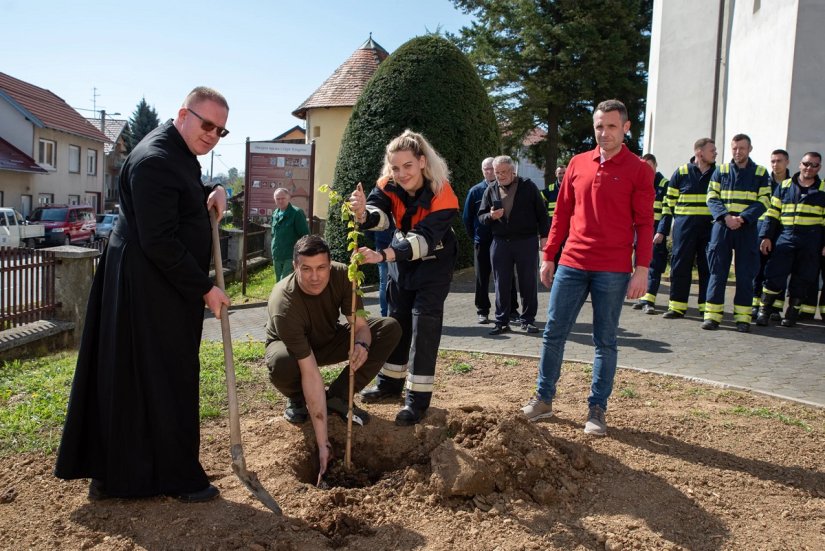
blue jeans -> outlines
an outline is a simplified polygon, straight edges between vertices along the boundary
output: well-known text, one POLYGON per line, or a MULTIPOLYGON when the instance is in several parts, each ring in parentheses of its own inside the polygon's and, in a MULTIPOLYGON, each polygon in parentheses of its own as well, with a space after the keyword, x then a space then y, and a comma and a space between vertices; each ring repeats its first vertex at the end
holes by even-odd
POLYGON ((619 319, 630 277, 629 273, 585 271, 562 265, 557 268, 550 292, 547 321, 543 336, 543 344, 539 365, 537 392, 541 399, 548 401, 555 397, 557 383, 560 376, 565 343, 569 334, 588 295, 591 297, 593 312, 593 340, 595 347, 591 391, 587 401, 591 405, 598 405, 607 410, 607 398, 611 395, 617 363, 617 333, 619 319))
POLYGON ((379 297, 380 313, 382 317, 386 317, 388 315, 387 289, 388 267, 386 262, 378 262, 379 284, 379 297))

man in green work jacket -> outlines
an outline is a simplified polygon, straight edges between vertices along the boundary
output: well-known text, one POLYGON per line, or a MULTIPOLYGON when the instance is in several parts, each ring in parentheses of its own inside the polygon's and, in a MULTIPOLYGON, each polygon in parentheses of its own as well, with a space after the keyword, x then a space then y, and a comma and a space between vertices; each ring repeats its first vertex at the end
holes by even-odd
POLYGON ((291 195, 286 188, 277 188, 274 193, 274 197, 277 209, 273 212, 271 223, 271 249, 274 269, 277 282, 293 272, 292 264, 293 249, 296 242, 303 236, 309 234, 305 213, 299 208, 290 203, 291 195))

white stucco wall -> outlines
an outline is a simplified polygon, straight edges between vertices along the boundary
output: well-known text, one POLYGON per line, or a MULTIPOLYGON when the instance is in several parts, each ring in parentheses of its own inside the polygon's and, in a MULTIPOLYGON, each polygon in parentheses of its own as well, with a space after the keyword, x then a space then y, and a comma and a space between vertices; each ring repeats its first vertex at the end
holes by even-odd
MULTIPOLYGON (((745 133, 751 137, 753 146, 752 160, 769 168, 770 151, 779 148, 786 148, 789 134, 789 120, 792 89, 795 99, 806 93, 797 86, 790 86, 794 76, 795 56, 801 53, 795 48, 797 21, 797 0, 760 1, 758 10, 754 11, 754 0, 739 0, 734 5, 731 22, 729 61, 727 68, 727 97, 723 140, 717 143, 721 160, 730 161, 730 140, 736 133, 745 133)), ((821 50, 809 53, 808 57, 821 56, 821 50)), ((821 60, 815 64, 822 66, 821 60)))
POLYGON ((719 0, 655 0, 653 14, 647 105, 645 125, 645 152, 656 155, 661 172, 667 176, 691 157, 694 142, 699 138, 711 136, 713 95, 719 4, 719 0))
MULTIPOLYGON (((825 155, 825 109, 822 104, 825 99, 825 36, 822 29, 825 24, 825 3, 821 0, 799 0, 799 15, 797 19, 796 40, 794 51, 792 87, 793 91, 790 101, 787 148, 791 156, 791 170, 795 172, 802 155, 808 151, 817 151, 825 155)), ((825 171, 820 171, 821 177, 825 171)))
POLYGON ((0 137, 13 145, 23 152, 31 157, 33 156, 33 125, 18 110, 13 107, 6 101, 0 98, 0 137))

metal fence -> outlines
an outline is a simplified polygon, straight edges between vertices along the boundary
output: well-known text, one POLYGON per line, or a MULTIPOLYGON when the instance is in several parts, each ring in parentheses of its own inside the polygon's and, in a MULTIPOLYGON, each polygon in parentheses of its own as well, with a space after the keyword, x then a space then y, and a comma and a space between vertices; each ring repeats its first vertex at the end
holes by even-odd
POLYGON ((101 258, 104 251, 108 243, 108 239, 104 237, 99 237, 93 241, 86 243, 80 243, 76 245, 85 248, 93 249, 98 251, 100 255, 94 258, 94 269, 96 270, 101 258))
POLYGON ((55 266, 59 261, 52 252, 25 248, 0 248, 0 331, 40 320, 54 318, 56 309, 61 305, 55 300, 55 266))

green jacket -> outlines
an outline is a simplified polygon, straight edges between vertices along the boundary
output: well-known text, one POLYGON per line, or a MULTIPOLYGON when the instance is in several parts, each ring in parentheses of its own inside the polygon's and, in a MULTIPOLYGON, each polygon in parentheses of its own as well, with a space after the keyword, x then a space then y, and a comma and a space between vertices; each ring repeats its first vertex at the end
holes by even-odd
POLYGON ((273 212, 271 223, 271 236, 272 234, 271 246, 272 258, 275 260, 286 260, 292 258, 294 245, 300 237, 309 234, 309 230, 304 212, 300 208, 296 207, 289 203, 287 207, 283 212, 277 209, 273 212))

